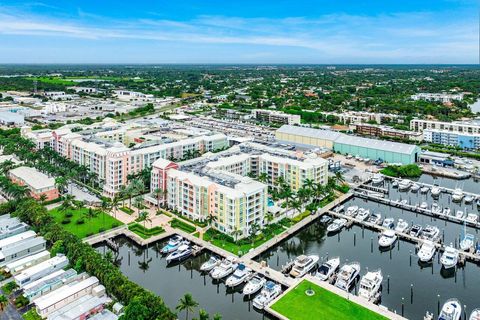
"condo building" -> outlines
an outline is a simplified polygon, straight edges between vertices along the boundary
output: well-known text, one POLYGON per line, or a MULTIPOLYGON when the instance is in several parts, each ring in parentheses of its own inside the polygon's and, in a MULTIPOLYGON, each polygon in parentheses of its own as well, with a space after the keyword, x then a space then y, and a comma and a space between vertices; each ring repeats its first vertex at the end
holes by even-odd
POLYGON ((293 125, 296 124, 300 124, 301 119, 300 115, 287 114, 283 112, 272 110, 258 109, 254 109, 256 110, 252 110, 252 116, 257 120, 262 122, 273 123, 293 125))

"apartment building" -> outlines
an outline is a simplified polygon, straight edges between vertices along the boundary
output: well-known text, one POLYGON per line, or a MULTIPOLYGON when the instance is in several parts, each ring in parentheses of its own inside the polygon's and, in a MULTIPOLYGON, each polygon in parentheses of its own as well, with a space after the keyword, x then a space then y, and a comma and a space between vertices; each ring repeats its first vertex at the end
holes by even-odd
POLYGON ((252 116, 257 120, 263 122, 283 124, 293 125, 296 124, 300 124, 301 118, 299 115, 287 114, 283 112, 272 110, 256 109, 252 111, 252 116))
POLYGON ((393 138, 406 139, 416 141, 420 141, 423 139, 423 135, 421 133, 413 131, 398 130, 391 127, 385 126, 368 124, 364 123, 360 123, 355 125, 355 129, 358 134, 362 135, 380 137, 389 137, 393 138))
POLYGON ((480 134, 480 119, 464 121, 443 122, 439 121, 419 119, 412 119, 410 123, 410 129, 417 132, 422 132, 427 129, 438 130, 444 130, 446 131, 470 134, 480 134))
POLYGON ((458 100, 459 101, 463 100, 464 94, 462 93, 417 93, 419 94, 411 95, 411 99, 415 101, 417 100, 432 101, 436 101, 444 103, 450 102, 454 100, 458 100))
POLYGON ((399 117, 393 114, 375 113, 371 112, 357 111, 348 111, 343 113, 331 112, 320 112, 324 115, 329 116, 333 116, 339 119, 342 123, 346 124, 350 124, 365 123, 370 121, 374 121, 379 124, 386 120, 397 118, 399 117))
POLYGON ((471 150, 476 150, 480 149, 480 134, 473 134, 457 132, 453 132, 445 130, 425 129, 423 132, 423 140, 428 142, 450 146, 460 147, 461 148, 471 150))

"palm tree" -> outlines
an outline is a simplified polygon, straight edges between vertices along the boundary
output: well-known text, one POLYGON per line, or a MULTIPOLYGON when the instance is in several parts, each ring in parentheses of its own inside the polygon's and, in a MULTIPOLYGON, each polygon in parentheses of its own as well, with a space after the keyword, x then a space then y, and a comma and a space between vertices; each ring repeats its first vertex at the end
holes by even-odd
POLYGON ((59 177, 55 178, 55 184, 58 189, 60 193, 64 193, 66 187, 68 183, 67 179, 63 177, 59 177))
POLYGON ((116 214, 120 206, 120 199, 116 196, 115 195, 111 201, 110 206, 110 212, 113 212, 115 218, 116 218, 116 214))
POLYGON ((206 218, 206 220, 207 224, 211 226, 212 224, 218 220, 218 218, 212 214, 209 214, 206 218))
POLYGON ((232 231, 232 235, 234 238, 236 243, 237 239, 238 241, 238 236, 242 235, 243 232, 238 228, 236 228, 232 231))
POLYGON ((9 303, 7 297, 6 299, 5 295, 0 295, 0 311, 3 311, 6 307, 8 304, 9 303))
POLYGON ((270 224, 273 220, 274 219, 274 215, 270 213, 267 213, 265 216, 265 220, 270 224))
POLYGON ((258 231, 259 231, 260 227, 257 223, 253 223, 250 227, 250 235, 252 239, 252 246, 255 240, 255 236, 258 231))
POLYGON ((42 193, 39 197, 38 199, 43 205, 47 199, 47 198, 46 194, 42 193))
POLYGON ((299 213, 302 206, 302 203, 298 200, 296 199, 290 202, 290 207, 299 213))
POLYGON ((146 227, 146 222, 147 222, 151 223, 152 221, 149 217, 149 213, 146 211, 142 211, 139 213, 139 217, 138 219, 139 221, 143 221, 144 227, 145 229, 146 227))
POLYGON ((186 293, 179 301, 179 303, 176 307, 177 312, 178 311, 186 311, 186 318, 184 319, 188 320, 189 314, 189 313, 194 311, 194 310, 199 304, 195 301, 190 293, 186 293))
POLYGON ((218 313, 215 313, 213 317, 213 320, 222 320, 222 316, 218 313))
POLYGON ((259 182, 266 183, 269 179, 269 177, 267 173, 261 173, 258 177, 257 179, 259 182))
POLYGON ((66 211, 74 208, 73 199, 74 201, 74 196, 69 194, 66 194, 62 203, 59 208, 61 212, 62 211, 64 212, 66 211))
POLYGON ((343 175, 340 171, 336 171, 338 172, 335 172, 335 176, 337 183, 341 184, 345 183, 345 179, 343 175))
POLYGON ((91 220, 92 219, 98 215, 98 211, 97 211, 92 208, 88 208, 88 210, 83 213, 83 215, 87 220, 91 220))
POLYGON ((162 189, 163 188, 158 188, 154 190, 154 194, 157 200, 157 207, 160 208, 160 200, 166 196, 166 190, 162 189))
POLYGON ((207 320, 209 319, 209 315, 204 309, 200 309, 199 312, 199 318, 197 319, 202 320, 207 320))

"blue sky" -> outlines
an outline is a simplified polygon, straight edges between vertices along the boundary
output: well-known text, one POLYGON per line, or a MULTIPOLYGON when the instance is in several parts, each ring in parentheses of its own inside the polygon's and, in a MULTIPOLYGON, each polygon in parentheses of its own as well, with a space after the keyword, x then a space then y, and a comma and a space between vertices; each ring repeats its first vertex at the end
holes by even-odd
POLYGON ((234 0, 155 0, 122 0, 4 1, 0 0, 0 63, 326 63, 478 63, 479 9, 478 0, 275 0, 234 0))

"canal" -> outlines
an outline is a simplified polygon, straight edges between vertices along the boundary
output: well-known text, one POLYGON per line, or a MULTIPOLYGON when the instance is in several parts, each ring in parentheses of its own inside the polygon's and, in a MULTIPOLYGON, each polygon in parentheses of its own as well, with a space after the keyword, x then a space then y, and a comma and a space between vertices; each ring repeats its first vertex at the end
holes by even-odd
MULTIPOLYGON (((126 237, 118 237, 113 240, 119 245, 119 250, 116 256, 117 263, 123 274, 141 286, 158 294, 173 311, 178 304, 178 300, 186 293, 190 292, 195 300, 199 303, 199 307, 206 310, 212 319, 214 313, 222 314, 222 319, 234 320, 259 319, 271 319, 254 309, 250 300, 245 299, 241 292, 241 287, 235 290, 227 289, 223 282, 216 282, 208 275, 203 274, 199 271, 201 264, 209 259, 209 254, 205 253, 173 266, 167 266, 166 260, 158 253, 166 241, 159 242, 146 248, 142 248, 126 237)), ((104 243, 96 246, 97 250, 103 254, 109 249, 104 243)), ((183 319, 185 314, 180 314, 178 319, 183 319)), ((198 318, 198 309, 193 316, 198 318)))

